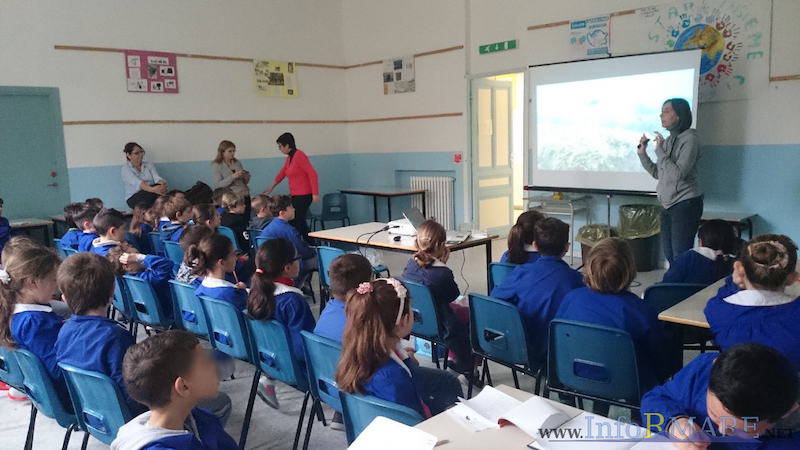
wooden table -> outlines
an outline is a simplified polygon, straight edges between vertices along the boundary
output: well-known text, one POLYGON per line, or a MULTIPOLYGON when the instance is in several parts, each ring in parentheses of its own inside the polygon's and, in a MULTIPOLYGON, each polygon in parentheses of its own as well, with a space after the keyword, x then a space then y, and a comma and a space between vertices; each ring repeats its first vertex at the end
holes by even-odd
POLYGON ((12 234, 17 234, 21 233, 30 236, 32 231, 39 230, 44 231, 44 238, 45 240, 44 245, 48 246, 52 246, 52 236, 51 227, 54 223, 50 220, 37 218, 24 218, 20 219, 16 219, 9 222, 12 229, 12 234))
POLYGON ((748 232, 748 239, 753 239, 753 220, 757 214, 745 212, 734 212, 712 211, 704 211, 701 218, 702 222, 717 219, 732 223, 740 231, 745 228, 748 232))
MULTIPOLYGON (((386 223, 372 222, 362 224, 311 232, 308 236, 325 241, 346 243, 369 247, 392 250, 408 253, 415 253, 417 250, 414 236, 400 236, 399 240, 394 240, 397 235, 382 230, 386 227, 386 223)), ((497 235, 490 235, 483 238, 470 238, 459 244, 448 244, 447 246, 451 251, 455 251, 480 246, 485 246, 486 261, 487 267, 492 260, 492 240, 498 237, 497 235)))
POLYGON ((378 209, 377 198, 382 197, 387 199, 388 216, 388 220, 392 221, 391 199, 394 197, 420 195, 422 202, 422 209, 423 217, 427 217, 426 210, 426 195, 427 190, 423 189, 385 189, 376 188, 372 189, 344 189, 339 191, 344 194, 371 196, 373 200, 374 216, 374 221, 378 222, 378 209))

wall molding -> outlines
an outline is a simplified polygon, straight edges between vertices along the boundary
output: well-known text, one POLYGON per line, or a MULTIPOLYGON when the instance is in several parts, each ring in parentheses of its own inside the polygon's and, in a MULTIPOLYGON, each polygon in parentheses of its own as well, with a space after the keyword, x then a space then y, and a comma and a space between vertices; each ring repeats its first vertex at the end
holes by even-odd
POLYGON ((447 118, 452 117, 459 117, 463 116, 463 112, 416 115, 352 119, 284 119, 246 120, 204 119, 142 119, 120 120, 94 120, 72 121, 63 121, 63 126, 96 125, 137 125, 160 124, 255 124, 259 125, 268 124, 341 124, 381 122, 411 120, 447 118))

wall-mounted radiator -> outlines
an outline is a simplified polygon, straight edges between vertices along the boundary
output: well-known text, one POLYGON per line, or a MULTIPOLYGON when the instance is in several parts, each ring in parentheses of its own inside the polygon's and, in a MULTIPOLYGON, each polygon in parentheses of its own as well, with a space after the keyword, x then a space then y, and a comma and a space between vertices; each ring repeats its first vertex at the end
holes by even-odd
MULTIPOLYGON (((454 224, 454 178, 450 177, 434 176, 410 176, 410 185, 412 189, 426 189, 426 209, 427 217, 433 218, 442 225, 446 229, 451 230, 455 229, 454 224)), ((422 211, 422 199, 418 196, 413 196, 412 205, 422 211)))

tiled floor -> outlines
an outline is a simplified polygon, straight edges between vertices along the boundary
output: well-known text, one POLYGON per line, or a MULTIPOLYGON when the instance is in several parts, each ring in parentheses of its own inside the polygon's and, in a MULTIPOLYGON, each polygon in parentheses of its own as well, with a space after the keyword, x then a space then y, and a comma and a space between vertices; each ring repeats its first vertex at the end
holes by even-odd
MULTIPOLYGON (((277 392, 281 405, 279 410, 273 410, 257 399, 252 419, 247 448, 260 449, 290 449, 303 396, 292 388, 278 384, 277 392)), ((485 254, 483 246, 452 254, 447 265, 452 268, 462 291, 486 292, 485 254)), ((30 410, 29 404, 13 402, 0 394, 0 449, 21 449, 24 443, 30 410)), ((237 379, 221 383, 220 389, 229 394, 233 401, 233 414, 225 429, 238 440, 253 372, 252 367, 240 362, 237 367, 237 379)), ((40 415, 37 419, 34 449, 45 449, 60 448, 65 431, 50 419, 40 415)), ((324 427, 319 422, 314 425, 309 447, 317 449, 338 449, 346 447, 344 432, 334 431, 324 427)), ((395 276, 399 276, 408 259, 408 254, 383 253, 383 261, 395 276)), ((662 278, 662 270, 638 274, 637 281, 641 284, 631 289, 640 295, 646 287, 662 278)), ((510 371, 493 363, 491 370, 494 383, 514 385, 510 371)), ((494 260, 498 260, 505 247, 505 240, 495 240, 493 247, 494 260)), ((521 389, 533 391, 533 380, 527 377, 520 377, 521 389)), ((72 437, 70 449, 80 448, 82 433, 72 437)), ((90 439, 89 448, 98 449, 107 447, 94 439, 90 439)), ((628 414, 624 409, 612 408, 612 417, 628 414)), ((317 305, 312 305, 312 309, 317 313, 317 305)), ((326 409, 326 416, 330 417, 331 411, 326 409)), ((427 359, 423 364, 431 364, 427 359)))

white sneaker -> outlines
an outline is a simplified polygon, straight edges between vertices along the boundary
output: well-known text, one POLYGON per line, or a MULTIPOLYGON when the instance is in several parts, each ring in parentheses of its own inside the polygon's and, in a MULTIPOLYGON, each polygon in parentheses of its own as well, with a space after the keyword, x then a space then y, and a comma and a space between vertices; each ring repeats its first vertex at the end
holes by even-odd
POLYGON ((330 430, 341 431, 345 431, 345 426, 343 422, 343 417, 339 412, 335 412, 329 423, 330 430))
POLYGON ((278 409, 280 405, 276 395, 275 389, 274 385, 267 377, 263 376, 259 379, 259 383, 257 389, 257 395, 269 406, 274 409, 278 409))

